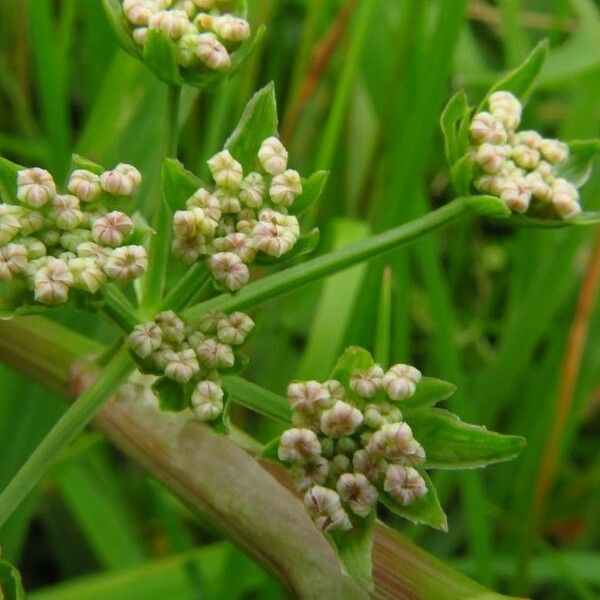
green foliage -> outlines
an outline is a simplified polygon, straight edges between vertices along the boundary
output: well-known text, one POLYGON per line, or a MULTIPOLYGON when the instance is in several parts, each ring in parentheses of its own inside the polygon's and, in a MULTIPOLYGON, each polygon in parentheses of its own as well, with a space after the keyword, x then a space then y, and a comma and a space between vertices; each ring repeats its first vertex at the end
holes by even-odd
POLYGON ((17 569, 5 560, 0 560, 0 590, 3 600, 25 600, 26 596, 22 584, 21 577, 17 569))

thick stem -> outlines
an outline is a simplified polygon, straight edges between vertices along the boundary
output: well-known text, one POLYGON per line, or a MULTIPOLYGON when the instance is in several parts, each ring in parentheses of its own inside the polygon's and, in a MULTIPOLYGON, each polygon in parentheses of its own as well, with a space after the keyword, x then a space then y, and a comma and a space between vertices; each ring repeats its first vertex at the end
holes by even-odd
POLYGON ((122 292, 115 286, 111 284, 107 284, 104 289, 104 297, 105 301, 104 310, 105 314, 120 328, 126 333, 130 333, 137 324, 140 323, 141 319, 136 310, 122 292))
POLYGON ((59 454, 85 427, 103 404, 132 370, 134 366, 126 348, 122 348, 107 365, 98 378, 66 411, 27 460, 0 496, 0 528, 39 481, 59 454))
POLYGON ((308 283, 343 270, 353 265, 390 251, 437 229, 444 227, 469 213, 469 208, 461 197, 418 219, 387 231, 363 241, 308 261, 255 282, 248 285, 235 295, 222 295, 187 309, 183 314, 186 320, 192 322, 199 320, 207 311, 216 310, 227 312, 246 309, 286 293, 308 283))

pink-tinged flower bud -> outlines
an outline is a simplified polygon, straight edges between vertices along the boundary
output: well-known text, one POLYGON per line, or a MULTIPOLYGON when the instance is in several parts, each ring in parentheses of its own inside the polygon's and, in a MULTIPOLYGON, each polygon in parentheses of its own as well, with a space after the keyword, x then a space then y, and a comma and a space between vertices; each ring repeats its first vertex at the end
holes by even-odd
POLYGON ((380 430, 375 432, 367 446, 368 452, 375 456, 380 456, 390 461, 405 464, 418 464, 425 460, 425 453, 421 445, 415 441, 410 426, 404 422, 385 424, 380 430))
POLYGON ((35 274, 33 278, 35 301, 49 305, 56 305, 65 303, 68 299, 69 288, 73 282, 73 277, 66 263, 61 260, 48 257, 46 266, 39 269, 35 274))
POLYGON ((505 179, 500 197, 511 210, 518 213, 525 213, 529 207, 531 199, 531 191, 529 183, 524 177, 514 177, 513 179, 505 179))
POLYGON ((47 171, 38 167, 34 168, 22 170, 17 173, 17 196, 20 201, 34 208, 39 208, 43 206, 53 199, 56 194, 56 187, 52 175, 47 171))
POLYGON ((165 33, 170 39, 176 39, 189 32, 191 28, 191 23, 188 16, 185 11, 177 10, 165 10, 154 13, 150 18, 148 23, 149 29, 159 30, 165 33))
POLYGON ((332 408, 325 410, 321 416, 321 429, 324 434, 330 437, 337 438, 352 435, 363 422, 363 415, 358 409, 342 401, 337 401, 332 408))
POLYGON ((129 345, 133 352, 142 359, 148 358, 162 346, 162 331, 156 323, 152 322, 137 325, 129 336, 129 345))
POLYGON ((181 260, 189 264, 193 263, 201 256, 207 254, 207 247, 206 242, 203 236, 197 236, 190 238, 176 238, 172 244, 172 251, 175 256, 181 260))
POLYGON ((220 221, 222 214, 219 200, 212 194, 203 188, 199 188, 186 202, 186 206, 190 211, 194 208, 202 208, 206 216, 216 222, 220 221))
POLYGON ((198 345, 195 349, 195 351, 201 364, 206 368, 219 370, 231 368, 235 362, 235 356, 230 346, 223 344, 212 338, 208 338, 198 345))
POLYGON ((520 144, 515 146, 512 152, 512 157, 515 163, 520 167, 527 170, 532 170, 536 168, 539 163, 540 157, 540 153, 536 150, 523 144, 520 144))
POLYGON ((157 9, 154 3, 143 0, 124 0, 123 5, 123 10, 127 19, 132 25, 141 26, 148 26, 150 19, 157 9))
POLYGON ((288 234, 288 232, 281 226, 266 222, 258 222, 253 229, 252 234, 252 243, 255 248, 274 258, 278 258, 290 251, 295 244, 296 239, 288 234))
POLYGON ((24 210, 20 207, 2 204, 4 205, 0 205, 0 245, 4 245, 14 238, 22 229, 21 218, 24 210))
POLYGON ((263 177, 259 173, 253 172, 246 176, 240 185, 240 190, 239 197, 246 207, 257 209, 261 207, 263 203, 263 198, 265 194, 265 183, 263 177))
POLYGON ((382 382, 382 386, 391 400, 400 400, 408 398, 414 395, 416 391, 416 387, 422 376, 420 371, 410 365, 398 364, 391 367, 384 376, 382 382))
POLYGON ((520 124, 522 111, 522 106, 518 99, 511 93, 507 91, 499 91, 491 94, 488 100, 491 114, 497 119, 509 130, 513 130, 520 124))
POLYGON ((93 242, 83 242, 78 245, 76 249, 77 255, 82 258, 92 258, 101 266, 103 266, 111 255, 112 251, 93 242))
POLYGON ((256 258, 256 250, 253 246, 248 236, 242 233, 231 233, 224 237, 220 238, 215 238, 213 241, 213 246, 217 252, 231 252, 237 255, 244 263, 249 264, 256 258))
POLYGON ((226 288, 231 291, 236 291, 243 287, 248 282, 250 274, 247 266, 241 260, 238 255, 231 252, 220 252, 213 255, 208 261, 208 265, 215 279, 226 288))
POLYGON ((526 130, 515 134, 514 141, 514 145, 522 144, 527 146, 535 150, 539 150, 540 147, 543 140, 542 136, 536 131, 532 130, 526 130))
POLYGON ((364 474, 374 485, 379 485, 383 478, 388 463, 382 458, 373 456, 366 449, 360 449, 353 454, 352 461, 353 466, 356 472, 364 474))
POLYGON ((73 230, 80 226, 84 221, 84 217, 80 207, 79 199, 71 195, 56 195, 53 200, 52 216, 57 227, 62 230, 73 230))
POLYGON ((304 499, 304 505, 311 516, 316 526, 323 531, 341 530, 344 531, 351 529, 352 525, 347 514, 341 506, 340 496, 332 490, 321 486, 314 486, 306 492, 304 499))
POLYGON ((213 33, 203 33, 196 36, 196 40, 195 53, 202 62, 212 70, 221 71, 227 71, 231 65, 231 58, 226 48, 217 38, 213 33))
POLYGON ((323 385, 330 395, 333 401, 342 400, 346 400, 347 396, 346 391, 343 386, 339 381, 335 380, 328 380, 323 383, 323 385))
POLYGON ((339 479, 336 488, 341 500, 349 505, 352 511, 356 514, 362 517, 366 517, 374 508, 378 498, 378 493, 375 487, 372 485, 364 474, 360 473, 353 474, 349 473, 343 473, 339 479))
POLYGON ((298 411, 309 414, 313 414, 331 405, 331 397, 327 389, 320 383, 316 381, 307 381, 305 382, 295 382, 289 385, 287 389, 287 394, 288 400, 293 411, 298 411))
POLYGON ((22 274, 27 266, 29 260, 28 257, 28 249, 21 243, 10 243, 2 248, 1 247, 1 252, 5 265, 10 271, 12 275, 16 276, 22 274))
POLYGON ((73 286, 93 294, 95 294, 106 280, 106 276, 94 258, 85 258, 75 257, 68 261, 69 269, 73 276, 73 286))
POLYGON ((129 196, 136 192, 142 180, 140 172, 134 167, 127 164, 121 163, 112 170, 104 172, 100 177, 100 182, 103 190, 113 195, 124 196, 129 196))
POLYGON ((251 31, 249 23, 242 19, 241 19, 228 14, 220 16, 213 17, 212 28, 221 39, 231 42, 242 42, 250 37, 251 31))
POLYGON ((288 170, 283 173, 274 176, 272 180, 269 192, 270 197, 273 203, 287 207, 292 205, 296 197, 302 193, 303 188, 301 178, 298 172, 294 170, 288 170))
POLYGON ((505 178, 499 175, 486 175, 479 178, 475 181, 475 186, 478 190, 487 194, 491 194, 497 196, 499 196, 503 188, 505 178))
POLYGON ((191 397, 192 409, 196 417, 203 421, 211 421, 217 418, 222 414, 224 407, 224 393, 221 387, 213 381, 207 380, 198 383, 191 397))
POLYGON ((352 373, 350 379, 350 387, 354 392, 363 398, 372 398, 381 387, 384 374, 383 370, 379 365, 375 365, 367 370, 357 370, 352 373))
POLYGON ((143 246, 125 246, 114 249, 103 266, 105 273, 112 279, 124 281, 132 280, 144 274, 148 267, 148 260, 146 251, 143 246))
POLYGON ((397 407, 386 403, 376 403, 367 405, 364 410, 364 414, 365 424, 372 429, 378 430, 387 423, 392 423, 402 421, 402 413, 397 407))
POLYGON ((569 148, 566 144, 557 140, 545 139, 540 145, 540 151, 544 159, 553 165, 558 165, 567 161, 569 156, 569 148))
POLYGON ((167 363, 165 369, 165 376, 179 383, 187 383, 198 373, 200 369, 197 357, 194 351, 190 349, 185 349, 178 352, 173 351, 167 355, 167 363))
POLYGON ((181 210, 175 212, 173 216, 173 232, 176 238, 193 238, 197 236, 196 219, 194 213, 190 210, 182 211, 181 210))
POLYGON ((218 323, 223 319, 227 318, 226 314, 220 311, 210 311, 204 314, 198 326, 201 331, 206 334, 215 334, 218 329, 218 323))
POLYGON ((71 174, 68 185, 68 191, 72 194, 77 197, 83 202, 90 202, 96 200, 103 190, 100 183, 100 177, 91 171, 82 169, 73 171, 71 174))
POLYGON ((218 223, 207 215, 205 209, 197 207, 190 209, 195 219, 197 233, 208 238, 212 238, 215 234, 218 223))
POLYGON ((217 330, 218 340, 223 343, 229 345, 240 345, 244 343, 248 335, 254 327, 254 323, 252 319, 243 313, 237 312, 229 316, 220 320, 217 325, 217 330))
POLYGON ((185 324, 174 311, 169 310, 160 313, 155 317, 154 321, 160 329, 162 333, 162 338, 168 343, 175 344, 177 345, 182 343, 185 338, 185 324))
POLYGON ((480 112, 474 116, 470 126, 470 133, 472 140, 478 144, 487 142, 493 144, 505 144, 507 140, 507 133, 502 123, 488 112, 480 112))
POLYGON ((541 176, 537 171, 532 171, 525 176, 525 178, 531 191, 532 196, 536 199, 543 202, 551 201, 552 197, 552 188, 541 176))
POLYGON ((566 180, 560 178, 554 181, 552 188, 552 202, 556 210, 561 217, 565 219, 572 218, 580 214, 582 209, 579 204, 579 193, 576 187, 566 180))
POLYGON ((476 160, 479 165, 486 173, 493 174, 498 173, 502 167, 505 159, 501 147, 488 143, 484 143, 477 149, 476 160))
POLYGON ((396 465, 389 465, 387 469, 384 485, 384 490, 404 506, 406 506, 426 495, 428 491, 425 481, 418 471, 410 466, 396 465))
POLYGON ((271 175, 276 175, 284 173, 286 171, 288 162, 288 152, 279 139, 275 137, 271 137, 262 142, 258 155, 259 161, 266 172, 271 175))
POLYGON ((324 485, 329 473, 329 462, 324 458, 319 456, 311 460, 311 462, 304 464, 291 464, 290 471, 296 489, 301 492, 305 492, 310 488, 316 485, 324 485))
POLYGON ((46 256, 47 251, 45 246, 42 242, 35 238, 27 237, 19 239, 19 244, 21 244, 26 248, 28 261, 35 260, 42 257, 46 256))
POLYGON ((98 219, 94 223, 92 227, 92 235, 95 242, 103 246, 116 247, 121 245, 126 238, 130 235, 133 230, 133 221, 125 214, 118 211, 113 211, 98 219))
POLYGON ((302 429, 294 428, 285 431, 281 437, 278 452, 278 458, 283 462, 290 462, 307 463, 318 457, 321 452, 321 446, 316 434, 312 431, 307 429, 302 429))
POLYGON ((233 190, 237 190, 243 179, 243 170, 241 164, 234 159, 228 150, 223 150, 212 157, 207 163, 214 179, 218 186, 224 187, 233 190))

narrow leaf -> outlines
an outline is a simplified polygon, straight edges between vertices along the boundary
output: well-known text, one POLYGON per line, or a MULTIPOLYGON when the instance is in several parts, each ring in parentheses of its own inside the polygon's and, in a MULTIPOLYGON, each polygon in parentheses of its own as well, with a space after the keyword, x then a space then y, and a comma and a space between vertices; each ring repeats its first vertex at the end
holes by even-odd
POLYGON ((280 462, 278 456, 278 451, 280 444, 280 437, 277 437, 267 444, 262 450, 261 457, 267 460, 275 461, 276 462, 280 462))
POLYGON ((123 49, 136 58, 140 59, 142 55, 141 49, 134 41, 126 25, 120 1, 118 0, 102 0, 104 8, 110 24, 117 38, 123 49))
POLYGON ((16 568, 8 562, 4 560, 0 560, 0 598, 7 600, 25 600, 26 596, 22 583, 20 574, 16 568))
POLYGON ((563 178, 566 179, 578 188, 582 187, 588 180, 592 172, 592 167, 595 159, 600 152, 600 139, 593 139, 589 140, 577 140, 569 143, 569 160, 558 168, 558 175, 563 178))
POLYGON ((179 86, 183 84, 179 71, 179 67, 176 53, 176 49, 173 43, 166 35, 163 31, 151 29, 148 32, 144 45, 144 61, 160 79, 170 85, 179 86))
POLYGON ((469 113, 469 106, 467 97, 464 91, 460 91, 451 98, 442 112, 440 123, 445 143, 445 150, 448 163, 452 166, 466 152, 466 148, 462 148, 459 137, 459 125, 462 121, 469 113))
POLYGON ((425 468, 456 469, 485 467, 487 465, 512 459, 519 455, 526 443, 524 437, 504 435, 489 431, 484 427, 465 423, 452 413, 441 409, 429 408, 430 409, 404 410, 404 418, 411 428, 415 437, 424 447, 426 454, 425 468))
POLYGON ((469 155, 464 155, 451 166, 450 174, 453 190, 460 196, 468 196, 471 189, 471 183, 473 179, 473 166, 471 158, 469 155))
POLYGON ((427 377, 423 377, 417 386, 415 394, 411 397, 404 400, 398 405, 402 408, 410 408, 412 409, 430 407, 450 397, 456 391, 456 386, 449 382, 439 379, 427 377))
POLYGON ((185 209, 186 201, 200 188, 205 186, 203 182, 196 176, 185 168, 182 163, 175 159, 168 158, 164 160, 162 168, 162 186, 163 196, 168 205, 173 212, 185 209))
POLYGON ((277 264, 278 265, 283 265, 295 259, 309 254, 315 250, 319 243, 320 237, 319 229, 315 228, 308 233, 300 237, 295 245, 290 251, 278 258, 273 257, 263 254, 259 254, 256 259, 256 263, 260 264, 269 265, 277 264))
POLYGON ((71 170, 73 171, 79 169, 87 170, 99 175, 105 171, 104 167, 78 154, 73 154, 71 162, 71 170))
POLYGON ((19 203, 16 195, 17 189, 17 175, 18 171, 24 168, 0 156, 0 191, 4 199, 9 203, 19 203))
POLYGON ((223 378, 224 386, 231 396, 231 399, 239 404, 266 416, 288 423, 291 421, 291 414, 286 399, 257 385, 237 376, 227 376, 223 378))
POLYGON ((316 171, 310 178, 303 180, 303 191, 301 195, 296 198, 290 209, 290 214, 298 215, 305 211, 319 199, 326 185, 329 175, 329 171, 316 171))
POLYGON ((512 213, 506 204, 499 197, 488 195, 466 196, 465 201, 470 208, 481 216, 493 218, 506 218, 510 217, 512 213))
POLYGON ((350 377, 353 371, 358 370, 365 370, 371 368, 375 363, 371 354, 363 348, 356 346, 350 346, 338 360, 329 378, 337 380, 348 390, 350 390, 350 377))

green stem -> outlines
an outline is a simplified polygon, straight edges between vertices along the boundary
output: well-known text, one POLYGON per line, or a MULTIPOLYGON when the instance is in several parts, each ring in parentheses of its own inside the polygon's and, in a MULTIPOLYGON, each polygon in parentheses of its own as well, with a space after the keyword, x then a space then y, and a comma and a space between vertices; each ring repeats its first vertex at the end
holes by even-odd
POLYGON ((111 284, 107 284, 104 289, 104 313, 108 316, 126 333, 130 333, 137 324, 142 320, 133 306, 119 288, 111 284))
POLYGON ((291 413, 286 399, 279 395, 237 376, 229 376, 224 378, 224 384, 233 401, 264 416, 287 423, 291 422, 291 413))
POLYGON ((189 305, 200 291, 204 290, 207 283, 210 283, 210 275, 203 262, 198 262, 193 265, 179 281, 167 296, 163 304, 163 308, 173 310, 177 312, 181 311, 189 305))
POLYGON ((421 237, 427 233, 443 227, 468 214, 470 210, 462 197, 457 199, 418 219, 387 231, 363 241, 313 259, 250 284, 235 295, 222 295, 184 310, 183 317, 190 322, 198 321, 208 310, 220 310, 227 312, 234 310, 243 310, 284 294, 303 285, 343 270, 358 263, 386 253, 398 247, 421 237))
MULTIPOLYGON (((144 290, 142 304, 142 312, 147 319, 153 317, 160 308, 165 286, 167 267, 170 251, 171 227, 171 214, 161 190, 161 198, 153 225, 156 232, 151 243, 149 255, 149 267, 144 282, 144 290)), ((170 86, 168 90, 167 115, 168 120, 165 138, 165 158, 176 157, 179 134, 179 111, 181 96, 181 86, 170 86)))
POLYGON ((100 407, 134 368, 134 364, 128 353, 127 349, 123 347, 115 355, 94 383, 66 411, 27 460, 0 496, 0 528, 25 499, 29 493, 39 481, 59 454, 83 429, 94 416, 100 407))

